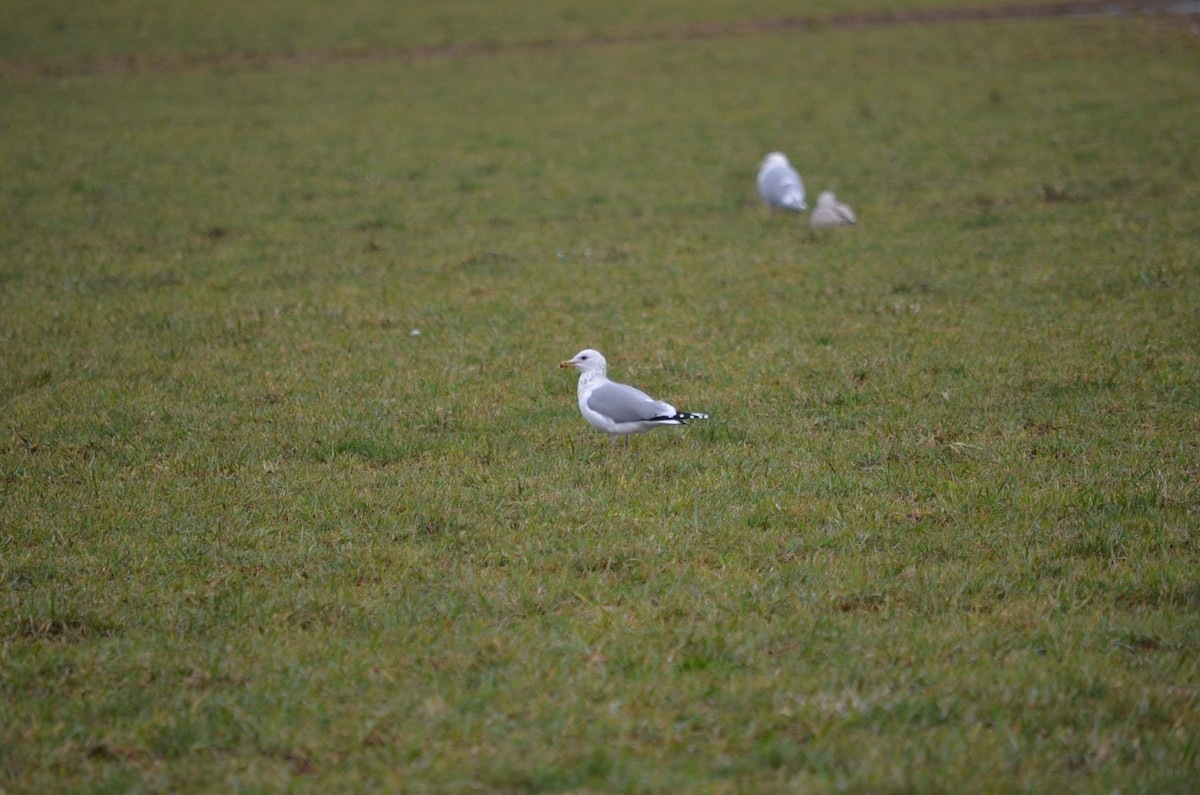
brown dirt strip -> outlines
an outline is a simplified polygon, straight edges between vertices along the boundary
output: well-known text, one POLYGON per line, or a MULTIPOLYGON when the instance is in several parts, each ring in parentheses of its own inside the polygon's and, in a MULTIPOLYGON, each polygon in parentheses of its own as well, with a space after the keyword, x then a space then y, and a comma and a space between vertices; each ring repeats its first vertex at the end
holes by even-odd
POLYGON ((45 58, 0 60, 0 79, 18 77, 58 77, 113 73, 146 73, 208 69, 262 69, 325 64, 384 61, 416 61, 516 53, 545 52, 651 42, 706 40, 790 30, 856 29, 902 25, 927 25, 1004 20, 1023 20, 1186 13, 1195 4, 1158 0, 1080 0, 1076 2, 1028 3, 1001 6, 938 8, 823 16, 781 18, 701 24, 545 42, 522 42, 506 44, 473 43, 403 47, 368 47, 265 53, 235 52, 189 55, 133 55, 96 58, 57 59, 45 58))

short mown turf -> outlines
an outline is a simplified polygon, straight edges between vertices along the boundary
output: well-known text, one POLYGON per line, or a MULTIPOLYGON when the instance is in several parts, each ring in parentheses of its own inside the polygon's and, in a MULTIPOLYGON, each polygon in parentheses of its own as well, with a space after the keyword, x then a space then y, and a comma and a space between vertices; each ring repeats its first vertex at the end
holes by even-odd
MULTIPOLYGON (((1200 779, 1200 181, 1200 39, 1177 17, 1108 18, 762 30, 735 35, 374 59, 7 74, 0 86, 0 790, 11 792, 271 792, 1194 792, 1200 779), (604 351, 612 374, 711 419, 613 448, 578 416, 574 374, 556 366, 584 346, 604 351), (858 212, 858 227, 813 235, 804 217, 768 211, 753 192, 759 158, 783 149, 815 192, 832 188, 858 212)), ((587 34, 629 30, 616 16, 590 23, 587 34)), ((328 46, 380 45, 337 29, 328 46)), ((486 25, 455 35, 486 42, 486 25)))

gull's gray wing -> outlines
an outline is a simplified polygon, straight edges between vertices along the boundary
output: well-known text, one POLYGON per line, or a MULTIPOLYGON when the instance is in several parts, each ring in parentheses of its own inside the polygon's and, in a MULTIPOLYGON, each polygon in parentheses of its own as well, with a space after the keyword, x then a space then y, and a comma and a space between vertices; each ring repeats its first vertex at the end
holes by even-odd
POLYGON ((856 219, 852 210, 843 203, 832 207, 828 206, 818 208, 810 215, 810 223, 813 228, 838 227, 856 225, 856 219))
POLYGON ((613 382, 609 382, 595 389, 587 399, 588 408, 618 423, 649 421, 658 418, 673 416, 677 411, 669 404, 652 398, 643 392, 630 386, 613 382))
POLYGON ((770 205, 795 209, 805 209, 803 182, 796 171, 788 166, 779 165, 767 169, 759 179, 759 186, 760 194, 764 201, 770 205))

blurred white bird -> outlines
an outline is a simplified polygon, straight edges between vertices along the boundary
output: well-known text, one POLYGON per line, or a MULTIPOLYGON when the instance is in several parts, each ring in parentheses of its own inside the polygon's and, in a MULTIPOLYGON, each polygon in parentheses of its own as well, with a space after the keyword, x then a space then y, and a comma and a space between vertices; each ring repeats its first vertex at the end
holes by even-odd
POLYGON ((780 152, 771 152, 763 159, 757 178, 757 187, 760 196, 765 203, 771 206, 799 212, 806 209, 804 185, 799 173, 793 168, 784 154, 780 152))
POLYGON ((813 229, 856 225, 856 220, 855 214, 849 206, 837 201, 835 194, 829 191, 824 191, 818 195, 817 206, 810 215, 810 224, 813 229))
POLYGON ((578 384, 578 399, 580 410, 585 420, 595 428, 610 435, 614 442, 617 436, 644 432, 663 425, 688 425, 687 420, 708 418, 706 414, 678 412, 671 404, 653 398, 636 388, 611 381, 607 377, 607 361, 597 350, 586 349, 560 364, 561 368, 576 367, 581 373, 578 384))

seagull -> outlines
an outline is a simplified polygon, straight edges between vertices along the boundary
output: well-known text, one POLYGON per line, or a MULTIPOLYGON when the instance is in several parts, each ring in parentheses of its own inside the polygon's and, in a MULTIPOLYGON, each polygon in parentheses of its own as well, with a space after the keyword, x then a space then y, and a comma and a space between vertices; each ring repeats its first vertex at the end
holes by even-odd
POLYGON ((835 194, 829 191, 825 191, 819 194, 817 206, 810 216, 810 224, 813 229, 856 225, 856 220, 855 214, 849 206, 837 201, 835 194))
POLYGON ((608 434, 615 444, 616 437, 643 432, 665 425, 687 425, 689 420, 708 418, 707 414, 678 412, 673 405, 655 399, 633 387, 611 381, 607 378, 607 363, 603 355, 592 349, 586 349, 560 364, 561 368, 576 367, 581 373, 578 384, 578 399, 580 410, 585 420, 593 427, 608 434))
POLYGON ((804 185, 799 173, 793 168, 784 154, 780 152, 770 152, 763 160, 758 173, 757 184, 759 194, 763 201, 771 206, 799 212, 806 209, 804 185))

